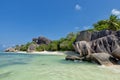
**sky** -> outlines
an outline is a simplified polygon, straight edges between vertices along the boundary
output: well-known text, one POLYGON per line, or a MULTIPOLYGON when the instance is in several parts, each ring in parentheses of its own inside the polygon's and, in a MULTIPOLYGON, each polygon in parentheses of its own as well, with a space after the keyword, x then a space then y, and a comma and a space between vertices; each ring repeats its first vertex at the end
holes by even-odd
POLYGON ((75 32, 88 29, 93 27, 92 25, 98 21, 98 20, 107 19, 112 14, 119 16, 120 16, 120 0, 0 0, 0 44, 0 48, 4 48, 9 46, 13 46, 17 44, 23 44, 31 41, 33 37, 44 36, 52 40, 56 40, 66 36, 67 34, 71 32, 75 32))

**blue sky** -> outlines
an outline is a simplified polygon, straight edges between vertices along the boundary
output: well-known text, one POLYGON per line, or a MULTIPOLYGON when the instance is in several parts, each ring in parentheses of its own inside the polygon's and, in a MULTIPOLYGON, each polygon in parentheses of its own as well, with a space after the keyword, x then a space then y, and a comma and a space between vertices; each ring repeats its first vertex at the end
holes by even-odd
POLYGON ((111 14, 120 15, 120 0, 0 0, 0 44, 3 47, 10 46, 12 45, 25 43, 31 41, 33 37, 44 36, 49 38, 53 40, 56 39, 58 39, 65 36, 66 35, 70 32, 74 32, 87 29, 92 27, 92 24, 98 21, 99 20, 108 18, 111 14))

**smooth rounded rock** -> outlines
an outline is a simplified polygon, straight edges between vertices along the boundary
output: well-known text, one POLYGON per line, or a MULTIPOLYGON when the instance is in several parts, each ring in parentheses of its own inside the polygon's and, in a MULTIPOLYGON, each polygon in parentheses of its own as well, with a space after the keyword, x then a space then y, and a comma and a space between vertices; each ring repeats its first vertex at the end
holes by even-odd
POLYGON ((95 54, 91 54, 90 58, 91 56, 91 61, 94 62, 95 62, 101 65, 112 65, 114 64, 110 61, 111 55, 110 55, 107 53, 93 53, 95 54))
POLYGON ((80 57, 71 55, 67 55, 65 59, 68 60, 74 61, 75 60, 80 60, 80 57))
POLYGON ((114 50, 111 55, 116 58, 120 60, 120 48, 118 48, 114 50))

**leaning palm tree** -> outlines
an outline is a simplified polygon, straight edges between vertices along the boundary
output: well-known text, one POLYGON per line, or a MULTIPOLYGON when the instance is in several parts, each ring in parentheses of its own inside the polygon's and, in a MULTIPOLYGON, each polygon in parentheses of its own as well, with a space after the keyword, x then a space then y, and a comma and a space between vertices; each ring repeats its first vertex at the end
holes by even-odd
POLYGON ((93 25, 95 30, 99 30, 97 31, 108 29, 108 20, 101 20, 99 21, 93 25))
POLYGON ((118 24, 119 22, 118 18, 116 17, 118 16, 113 15, 112 14, 108 20, 107 19, 108 29, 113 30, 119 30, 120 29, 120 25, 118 24))
POLYGON ((103 30, 107 29, 112 30, 119 30, 120 28, 120 19, 118 19, 118 17, 114 15, 112 15, 108 18, 110 19, 105 20, 101 20, 97 22, 97 23, 93 25, 96 31, 97 30, 103 30))

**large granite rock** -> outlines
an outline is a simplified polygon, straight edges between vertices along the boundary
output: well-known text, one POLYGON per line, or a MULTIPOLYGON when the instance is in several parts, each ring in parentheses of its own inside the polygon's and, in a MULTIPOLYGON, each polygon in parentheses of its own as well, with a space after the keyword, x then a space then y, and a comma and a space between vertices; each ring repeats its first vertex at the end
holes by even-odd
POLYGON ((36 46, 36 44, 32 44, 28 46, 28 48, 27 52, 32 52, 36 51, 37 44, 36 46))
POLYGON ((16 52, 15 48, 10 48, 12 47, 8 48, 4 51, 7 52, 16 52))
POLYGON ((78 56, 71 55, 67 55, 65 59, 68 60, 73 61, 77 60, 81 60, 82 59, 78 56))
POLYGON ((91 47, 93 51, 94 49, 94 52, 99 53, 103 52, 111 54, 111 52, 117 48, 118 46, 119 48, 119 44, 117 43, 118 41, 117 37, 114 35, 108 35, 97 39, 90 42, 91 43, 91 47))
POLYGON ((82 31, 78 33, 76 40, 76 42, 79 41, 90 41, 91 40, 91 36, 92 32, 86 31, 82 31))
POLYGON ((118 61, 119 63, 120 57, 120 52, 119 54, 120 50, 120 31, 102 30, 104 31, 91 32, 93 33, 87 31, 85 32, 86 31, 81 32, 81 36, 79 33, 76 39, 76 42, 73 43, 74 49, 75 47, 76 53, 77 51, 82 59, 83 57, 83 59, 88 61, 89 60, 94 60, 96 63, 96 61, 100 63, 98 64, 109 65, 107 64, 111 65, 112 63, 116 63, 118 62, 113 62, 116 61, 118 61), (112 61, 109 60, 111 56, 113 56, 111 57, 115 60, 113 61, 112 61), (99 54, 100 53, 102 54, 99 54))
POLYGON ((113 51, 112 52, 112 56, 120 60, 120 47, 118 48, 113 51))
POLYGON ((110 54, 104 53, 93 53, 95 54, 91 54, 90 59, 91 57, 91 61, 97 63, 101 65, 113 65, 112 61, 111 63, 111 59, 112 59, 110 54))
POLYGON ((51 40, 50 40, 45 37, 39 36, 41 37, 35 38, 34 37, 32 41, 38 44, 39 45, 44 44, 49 45, 47 44, 51 43, 51 40))
POLYGON ((81 57, 89 58, 90 53, 91 55, 92 50, 90 44, 86 41, 78 41, 80 42, 75 42, 74 48, 76 49, 74 50, 78 50, 76 51, 80 54, 80 58, 81 57))
POLYGON ((116 35, 116 32, 115 31, 107 30, 103 30, 101 31, 97 31, 92 33, 91 37, 91 41, 94 40, 95 40, 102 37, 108 36, 109 35, 113 35, 111 34, 116 35))

